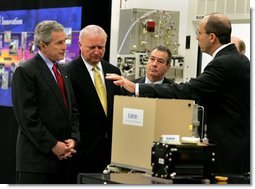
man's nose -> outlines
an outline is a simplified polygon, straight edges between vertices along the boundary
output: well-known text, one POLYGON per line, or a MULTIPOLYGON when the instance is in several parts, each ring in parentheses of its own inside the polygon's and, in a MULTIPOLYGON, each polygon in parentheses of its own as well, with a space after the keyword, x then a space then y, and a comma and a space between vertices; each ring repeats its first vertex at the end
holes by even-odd
POLYGON ((94 48, 94 53, 96 54, 100 54, 101 53, 101 49, 97 47, 94 48))
POLYGON ((157 64, 157 60, 153 60, 152 63, 153 66, 156 66, 157 64))
POLYGON ((66 50, 67 49, 67 45, 68 44, 64 43, 62 48, 66 50))

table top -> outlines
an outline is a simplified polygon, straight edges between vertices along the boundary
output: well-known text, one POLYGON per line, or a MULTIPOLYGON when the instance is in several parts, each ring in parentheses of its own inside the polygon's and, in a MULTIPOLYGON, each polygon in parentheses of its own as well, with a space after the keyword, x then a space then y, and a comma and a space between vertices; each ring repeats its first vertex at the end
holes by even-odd
POLYGON ((81 184, 117 184, 138 185, 160 184, 250 184, 250 177, 245 176, 241 175, 228 175, 228 181, 222 182, 214 180, 205 179, 201 177, 197 176, 189 176, 185 175, 176 177, 173 179, 165 179, 151 176, 151 175, 143 173, 111 173, 107 174, 99 173, 79 173, 78 176, 78 183, 81 184))

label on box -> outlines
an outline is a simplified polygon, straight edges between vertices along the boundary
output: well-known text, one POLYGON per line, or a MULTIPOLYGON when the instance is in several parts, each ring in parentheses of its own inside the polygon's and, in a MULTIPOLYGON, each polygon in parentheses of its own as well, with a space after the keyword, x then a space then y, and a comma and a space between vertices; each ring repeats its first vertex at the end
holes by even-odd
POLYGON ((178 135, 161 135, 160 140, 161 142, 166 143, 180 143, 180 136, 178 135))
POLYGON ((138 109, 127 108, 123 108, 123 124, 137 126, 143 126, 144 114, 144 110, 138 109))

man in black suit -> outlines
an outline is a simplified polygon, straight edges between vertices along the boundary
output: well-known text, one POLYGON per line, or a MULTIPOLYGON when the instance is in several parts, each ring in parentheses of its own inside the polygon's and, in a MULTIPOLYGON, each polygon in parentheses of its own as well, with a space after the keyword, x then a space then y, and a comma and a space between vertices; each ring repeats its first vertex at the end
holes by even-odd
POLYGON ((230 43, 231 29, 231 23, 226 16, 218 13, 212 13, 204 17, 199 23, 197 31, 197 38, 201 51, 210 55, 214 58, 206 67, 203 73, 196 78, 190 80, 188 83, 168 85, 170 84, 157 85, 135 84, 120 76, 109 74, 106 78, 116 80, 114 84, 123 86, 130 92, 134 92, 140 96, 146 96, 166 98, 187 99, 197 100, 200 104, 204 106, 207 113, 207 122, 208 128, 207 132, 210 143, 216 144, 216 173, 244 174, 250 171, 250 63, 247 57, 238 52, 234 44, 230 43))
POLYGON ((165 77, 165 75, 170 68, 171 64, 172 53, 171 52, 166 46, 162 45, 158 45, 151 50, 150 55, 148 61, 146 65, 146 77, 144 77, 138 78, 132 81, 135 83, 149 83, 158 84, 167 83, 171 84, 175 82, 174 81, 165 77))
POLYGON ((14 73, 12 83, 12 96, 14 112, 19 126, 17 139, 16 156, 17 184, 55 184, 68 183, 69 162, 68 158, 73 156, 71 155, 76 152, 75 147, 76 142, 79 141, 79 129, 78 112, 75 105, 74 96, 71 86, 71 83, 64 69, 56 61, 64 59, 66 48, 66 36, 63 26, 55 21, 43 21, 37 25, 34 36, 34 40, 36 45, 39 49, 38 53, 31 59, 17 67, 14 73), (63 95, 58 85, 57 80, 52 69, 55 63, 57 72, 63 76, 63 95))
MULTIPOLYGON (((132 82, 136 83, 159 84, 166 83, 170 84, 174 83, 174 81, 165 77, 165 75, 170 68, 171 66, 172 53, 171 52, 165 45, 158 45, 152 49, 149 56, 146 66, 146 76, 142 77, 132 80, 132 82)), ((129 93, 125 88, 121 88, 121 94, 124 95, 128 95, 130 96, 135 94, 133 93, 129 93)))
POLYGON ((113 119, 113 105, 114 95, 120 94, 120 87, 114 85, 112 81, 108 80, 105 80, 105 73, 113 73, 120 74, 120 71, 117 67, 102 59, 104 55, 107 39, 107 35, 103 29, 96 25, 88 25, 80 31, 79 40, 79 44, 81 55, 75 60, 65 65, 67 70, 70 75, 80 114, 80 124, 81 142, 78 153, 77 153, 72 161, 75 174, 80 172, 87 173, 102 173, 111 160, 112 123, 113 119), (101 103, 100 98, 96 89, 94 75, 96 66, 100 73, 100 78, 103 83, 103 90, 105 90, 107 96, 106 107, 101 103))

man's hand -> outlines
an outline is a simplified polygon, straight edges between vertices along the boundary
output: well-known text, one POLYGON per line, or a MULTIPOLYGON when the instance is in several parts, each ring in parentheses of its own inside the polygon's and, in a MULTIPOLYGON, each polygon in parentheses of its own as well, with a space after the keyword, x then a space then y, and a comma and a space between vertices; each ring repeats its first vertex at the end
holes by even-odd
POLYGON ((61 157, 66 153, 67 149, 67 147, 65 143, 63 142, 57 141, 56 145, 52 148, 52 152, 61 160, 63 159, 61 157))
POLYGON ((69 139, 65 140, 65 142, 62 142, 58 141, 56 145, 52 148, 52 152, 57 156, 59 160, 68 159, 66 158, 72 157, 72 153, 76 153, 76 150, 74 150, 75 145, 75 141, 72 139, 69 139))
POLYGON ((134 83, 127 79, 119 75, 110 73, 107 73, 106 75, 106 79, 110 80, 114 80, 114 82, 113 82, 115 85, 124 87, 126 90, 132 93, 135 93, 135 83, 134 83))
POLYGON ((66 148, 67 146, 66 152, 62 157, 63 159, 67 159, 68 157, 72 157, 72 153, 76 153, 77 151, 74 149, 75 145, 75 141, 72 139, 67 139, 66 141, 65 139, 66 148))

